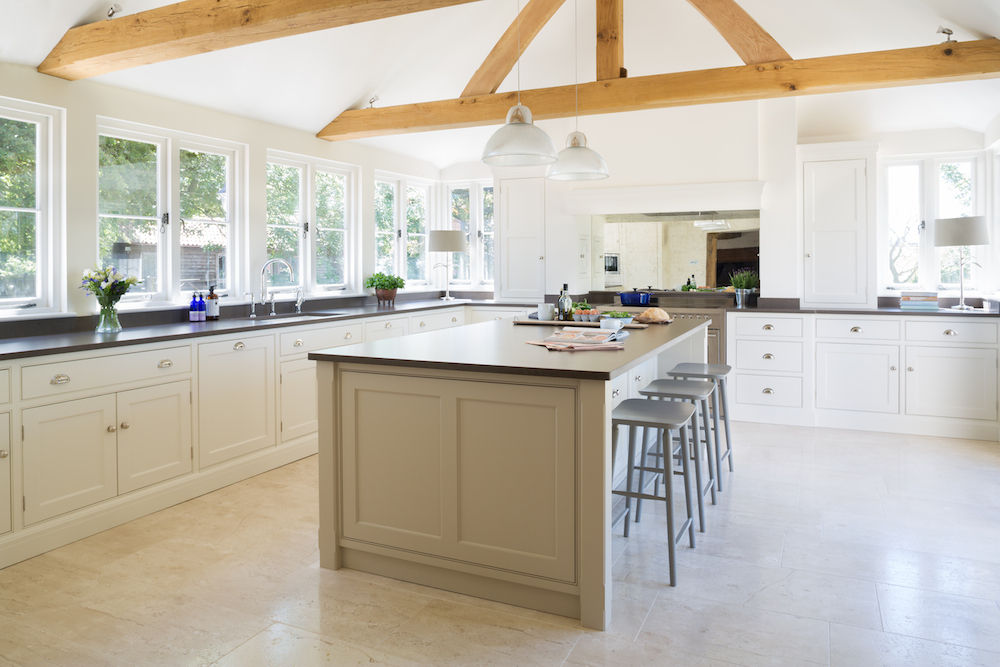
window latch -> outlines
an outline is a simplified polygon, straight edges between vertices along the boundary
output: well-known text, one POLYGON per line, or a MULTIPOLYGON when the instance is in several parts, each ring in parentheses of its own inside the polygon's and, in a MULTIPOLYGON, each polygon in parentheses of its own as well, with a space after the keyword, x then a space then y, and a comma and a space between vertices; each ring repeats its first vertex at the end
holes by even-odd
POLYGON ((161 220, 160 233, 162 234, 166 233, 170 221, 170 217, 168 212, 166 212, 161 215, 161 220))
POLYGON ((479 239, 483 239, 483 232, 482 230, 478 230, 477 233, 477 238, 479 239))
POLYGON ((921 220, 918 226, 918 231, 922 231, 926 229, 926 222, 925 220, 921 220))
POLYGON ((303 223, 303 237, 305 237, 308 235, 310 227, 308 221, 307 221, 303 223))
POLYGON ((401 229, 397 229, 397 238, 401 239, 402 238, 403 234, 401 229))

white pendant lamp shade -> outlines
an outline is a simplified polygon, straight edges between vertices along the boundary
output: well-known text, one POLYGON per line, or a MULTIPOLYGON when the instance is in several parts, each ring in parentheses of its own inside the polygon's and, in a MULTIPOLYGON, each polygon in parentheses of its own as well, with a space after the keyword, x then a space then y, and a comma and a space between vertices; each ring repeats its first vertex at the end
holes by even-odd
POLYGON ((597 180, 608 178, 609 174, 607 164, 600 154, 588 147, 586 137, 582 132, 574 131, 568 136, 566 148, 559 152, 557 161, 549 167, 548 178, 552 180, 562 181, 583 180, 597 180))
POLYGON ((554 163, 557 159, 555 147, 548 135, 541 129, 533 125, 531 113, 527 107, 521 104, 515 104, 508 112, 505 125, 496 131, 487 143, 483 151, 482 160, 487 165, 501 167, 534 166, 554 163))

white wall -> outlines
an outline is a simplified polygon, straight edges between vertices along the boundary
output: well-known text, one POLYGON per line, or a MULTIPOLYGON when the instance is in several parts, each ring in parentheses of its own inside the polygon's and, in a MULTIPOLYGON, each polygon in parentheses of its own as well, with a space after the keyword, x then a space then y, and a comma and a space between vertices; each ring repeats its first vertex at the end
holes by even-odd
POLYGON ((761 100, 758 131, 760 144, 759 177, 765 184, 761 199, 760 220, 760 269, 761 295, 770 298, 798 298, 802 292, 802 262, 801 258, 802 232, 798 214, 796 168, 797 121, 795 99, 761 100))
POLYGON ((438 169, 429 163, 376 148, 352 143, 332 143, 317 139, 309 133, 179 102, 87 81, 70 82, 41 74, 28 67, 0 63, 0 95, 63 108, 66 112, 66 274, 68 278, 68 311, 80 314, 96 312, 95 299, 75 288, 79 274, 97 263, 97 117, 102 116, 242 143, 248 146, 249 183, 246 208, 249 221, 249 262, 242 272, 242 291, 250 288, 246 281, 265 259, 265 174, 266 150, 276 149, 359 165, 361 172, 361 236, 363 244, 361 275, 371 274, 374 254, 373 172, 378 169, 433 179, 440 177, 438 169))

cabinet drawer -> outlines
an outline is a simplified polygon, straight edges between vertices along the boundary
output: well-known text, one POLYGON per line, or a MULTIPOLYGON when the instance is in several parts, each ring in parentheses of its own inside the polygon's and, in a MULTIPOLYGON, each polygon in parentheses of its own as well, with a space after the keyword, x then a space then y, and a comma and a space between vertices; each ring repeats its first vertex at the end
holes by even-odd
POLYGON ((657 377, 657 360, 653 359, 644 362, 633 368, 627 372, 628 382, 628 398, 644 398, 639 392, 657 377))
POLYGON ((613 410, 616 407, 629 396, 629 378, 628 373, 624 373, 611 380, 611 406, 613 410))
POLYGON ((818 318, 816 322, 816 338, 822 338, 852 340, 898 340, 900 336, 900 328, 901 324, 899 320, 848 319, 818 318))
POLYGON ((517 319, 525 317, 527 313, 522 309, 484 308, 472 308, 470 320, 474 323, 489 321, 511 319, 517 319))
POLYGON ((189 347, 177 347, 165 349, 130 353, 84 359, 78 359, 23 367, 22 372, 22 398, 26 399, 67 394, 77 391, 184 374, 191 372, 191 353, 189 347))
POLYGON ((464 324, 464 312, 460 310, 450 310, 445 312, 435 311, 430 311, 409 317, 409 333, 417 333, 427 331, 431 331, 458 326, 464 324))
POLYGON ((736 375, 736 401, 741 404, 766 405, 781 407, 802 407, 802 378, 790 377, 760 376, 749 375, 736 375))
POLYGON ((0 404, 5 404, 10 402, 10 372, 7 368, 0 370, 0 404))
POLYGON ((934 321, 934 318, 926 318, 930 321, 907 321, 905 327, 907 341, 915 341, 995 344, 997 340, 997 331, 996 324, 992 322, 946 322, 934 321))
POLYGON ((326 348, 362 342, 364 335, 364 327, 360 322, 346 325, 333 327, 314 327, 280 334, 280 354, 284 356, 304 353, 326 348))
POLYGON ((365 340, 369 341, 406 335, 408 331, 408 318, 404 316, 391 318, 381 319, 373 321, 369 321, 365 323, 365 340))
POLYGON ((736 319, 736 333, 738 337, 803 337, 803 319, 798 317, 788 317, 750 316, 738 315, 736 319))
POLYGON ((738 340, 736 344, 736 367, 740 369, 786 372, 801 372, 803 368, 803 344, 796 341, 772 341, 738 340))

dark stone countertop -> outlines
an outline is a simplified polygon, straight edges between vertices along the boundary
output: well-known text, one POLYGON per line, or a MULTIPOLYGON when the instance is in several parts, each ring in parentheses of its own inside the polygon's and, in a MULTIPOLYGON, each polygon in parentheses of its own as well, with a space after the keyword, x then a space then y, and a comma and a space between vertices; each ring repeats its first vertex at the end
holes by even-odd
POLYGON ((92 332, 82 332, 0 339, 0 360, 92 350, 159 342, 176 341, 208 336, 266 331, 305 324, 332 323, 342 320, 380 316, 403 315, 430 309, 439 309, 471 304, 486 306, 526 307, 526 305, 498 302, 492 300, 474 301, 457 299, 452 301, 433 300, 399 302, 393 307, 368 306, 337 308, 328 311, 306 312, 299 316, 287 315, 271 318, 259 315, 256 319, 242 318, 226 318, 211 322, 183 322, 126 328, 118 334, 99 334, 92 332))
POLYGON ((542 340, 559 327, 538 325, 516 325, 509 321, 493 321, 419 334, 328 349, 309 354, 309 358, 315 360, 394 366, 600 380, 609 380, 657 354, 664 348, 691 335, 696 329, 709 326, 706 321, 678 320, 668 325, 652 325, 646 329, 632 329, 623 350, 599 351, 550 351, 541 346, 529 345, 527 341, 542 340))
POLYGON ((973 318, 1000 318, 1000 313, 981 310, 962 311, 945 308, 931 311, 913 310, 904 310, 898 307, 880 307, 876 309, 823 309, 772 307, 753 307, 738 309, 733 306, 728 308, 727 312, 753 314, 785 314, 789 315, 806 314, 860 315, 871 316, 885 315, 890 316, 915 316, 919 317, 932 316, 964 317, 973 318))

